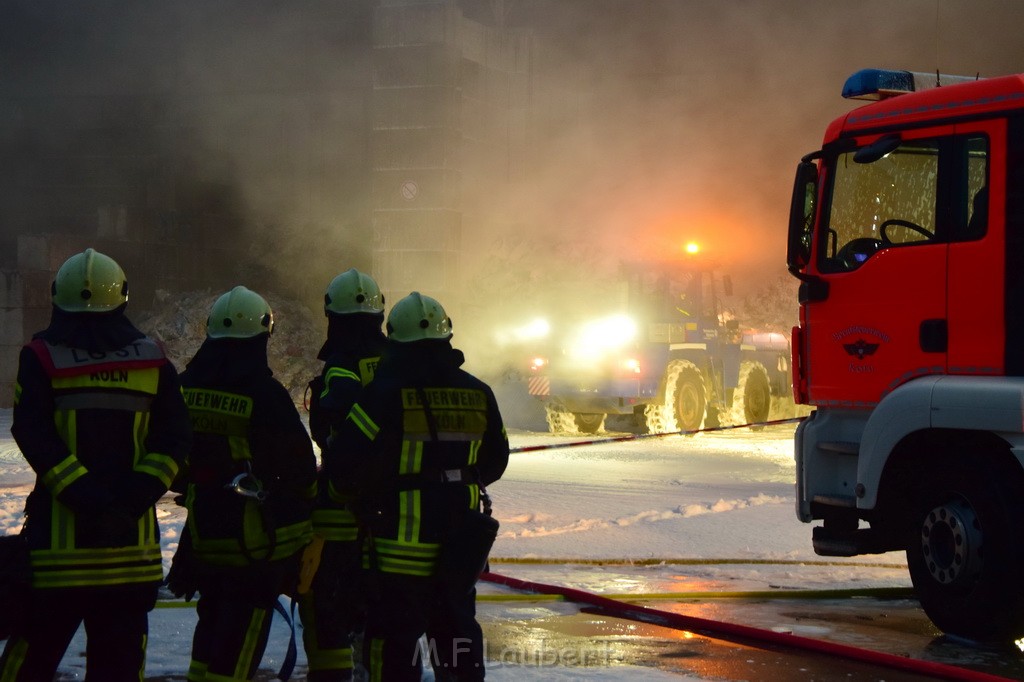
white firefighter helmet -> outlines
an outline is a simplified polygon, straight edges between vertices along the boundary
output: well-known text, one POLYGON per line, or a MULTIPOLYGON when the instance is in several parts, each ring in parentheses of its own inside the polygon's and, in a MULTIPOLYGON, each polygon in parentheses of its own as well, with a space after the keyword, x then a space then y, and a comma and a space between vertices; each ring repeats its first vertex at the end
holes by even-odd
POLYGON ((73 255, 60 266, 51 287, 52 301, 55 306, 67 312, 105 312, 114 310, 126 303, 128 299, 128 285, 123 269, 111 258, 88 247, 84 252, 73 255))
POLYGON ((239 285, 219 297, 212 307, 207 322, 207 336, 211 338, 249 338, 272 333, 274 323, 272 310, 264 298, 255 292, 239 285))
POLYGON ((437 300, 414 291, 396 303, 389 313, 386 328, 390 339, 400 342, 408 342, 429 339, 449 339, 452 335, 452 322, 441 305, 437 300))
POLYGON ((336 276, 327 287, 324 298, 324 306, 325 314, 371 313, 376 314, 382 314, 384 310, 384 298, 375 280, 367 274, 353 268, 336 276))

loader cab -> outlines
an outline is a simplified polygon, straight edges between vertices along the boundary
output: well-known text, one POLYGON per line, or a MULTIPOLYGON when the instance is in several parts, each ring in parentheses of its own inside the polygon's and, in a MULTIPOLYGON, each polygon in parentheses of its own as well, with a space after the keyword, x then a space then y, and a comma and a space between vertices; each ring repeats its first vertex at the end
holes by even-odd
POLYGON ((698 342, 716 336, 722 311, 722 297, 732 295, 732 284, 728 275, 720 276, 707 267, 698 267, 692 263, 647 263, 622 263, 621 270, 627 290, 627 307, 649 330, 650 340, 657 342, 698 342), (664 338, 667 332, 671 338, 664 338))

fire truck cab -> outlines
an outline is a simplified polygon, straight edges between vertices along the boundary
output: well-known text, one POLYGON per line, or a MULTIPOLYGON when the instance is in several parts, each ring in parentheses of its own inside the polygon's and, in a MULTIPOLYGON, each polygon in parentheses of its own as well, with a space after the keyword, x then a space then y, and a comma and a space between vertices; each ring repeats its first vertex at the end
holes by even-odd
POLYGON ((831 122, 821 149, 806 155, 798 165, 790 221, 787 260, 790 272, 799 279, 800 322, 793 335, 793 385, 796 402, 815 407, 796 432, 797 515, 802 522, 819 523, 813 530, 813 546, 818 555, 843 556, 904 550, 914 587, 928 616, 945 632, 983 641, 1024 636, 1024 390, 1024 74, 984 79, 868 69, 852 75, 843 88, 843 97, 873 101, 831 122))

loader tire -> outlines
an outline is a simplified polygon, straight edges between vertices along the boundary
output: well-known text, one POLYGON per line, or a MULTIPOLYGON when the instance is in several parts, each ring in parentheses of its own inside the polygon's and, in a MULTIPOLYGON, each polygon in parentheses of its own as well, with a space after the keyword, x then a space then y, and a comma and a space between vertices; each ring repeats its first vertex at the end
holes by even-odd
MULTIPOLYGON (((770 382, 767 370, 761 362, 742 362, 739 381, 734 397, 733 418, 734 424, 756 424, 770 420, 770 416, 772 400, 770 382)), ((764 425, 752 427, 752 430, 762 430, 764 425)))

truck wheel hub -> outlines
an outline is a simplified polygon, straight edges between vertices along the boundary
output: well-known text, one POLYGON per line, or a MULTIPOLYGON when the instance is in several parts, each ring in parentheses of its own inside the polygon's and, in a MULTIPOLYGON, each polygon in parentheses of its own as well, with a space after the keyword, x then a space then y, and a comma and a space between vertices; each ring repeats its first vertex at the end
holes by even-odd
POLYGON ((931 510, 925 518, 921 534, 922 551, 928 571, 937 582, 945 585, 971 578, 980 572, 982 560, 981 554, 982 542, 980 527, 974 509, 961 500, 945 503, 931 510))

